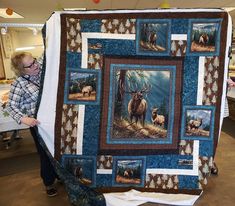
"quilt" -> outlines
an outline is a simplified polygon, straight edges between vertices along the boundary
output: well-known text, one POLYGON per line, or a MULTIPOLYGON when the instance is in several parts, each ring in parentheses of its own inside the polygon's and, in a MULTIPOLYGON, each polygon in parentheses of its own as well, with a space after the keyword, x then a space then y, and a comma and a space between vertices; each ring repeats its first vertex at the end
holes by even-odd
MULTIPOLYGON (((230 51, 232 27, 231 19, 228 13, 220 9, 156 9, 154 10, 125 10, 54 12, 45 25, 45 61, 43 87, 38 113, 38 118, 41 123, 39 127, 39 132, 56 164, 77 183, 80 192, 93 192, 90 198, 96 196, 99 202, 103 192, 123 192, 132 189, 144 192, 154 192, 199 194, 207 182, 221 129, 226 91, 226 84, 230 51)), ((76 202, 76 196, 71 197, 76 202)), ((79 202, 82 206, 87 204, 79 202)))

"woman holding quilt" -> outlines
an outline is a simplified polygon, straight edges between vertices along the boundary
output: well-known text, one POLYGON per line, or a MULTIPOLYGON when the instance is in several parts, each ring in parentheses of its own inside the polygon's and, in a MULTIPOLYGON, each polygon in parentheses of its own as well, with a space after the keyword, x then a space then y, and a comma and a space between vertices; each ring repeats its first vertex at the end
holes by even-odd
POLYGON ((38 140, 38 131, 37 126, 41 123, 35 118, 36 112, 36 107, 39 94, 40 83, 41 75, 41 65, 36 58, 33 58, 32 54, 27 52, 20 52, 13 55, 11 59, 12 66, 14 71, 18 77, 12 84, 9 95, 9 100, 7 105, 6 110, 15 121, 19 124, 25 124, 30 127, 30 131, 32 135, 38 152, 40 157, 41 167, 41 177, 45 186, 46 186, 46 191, 48 196, 55 196, 57 193, 57 191, 53 184, 57 176, 51 163, 49 158, 44 150, 40 144, 38 140))

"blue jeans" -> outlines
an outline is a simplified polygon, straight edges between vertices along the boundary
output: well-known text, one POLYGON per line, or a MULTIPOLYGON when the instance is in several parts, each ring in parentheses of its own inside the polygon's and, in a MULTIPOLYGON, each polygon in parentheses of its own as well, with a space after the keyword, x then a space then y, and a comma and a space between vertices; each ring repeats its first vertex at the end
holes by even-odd
POLYGON ((38 131, 37 127, 30 127, 30 130, 31 134, 33 137, 38 153, 40 157, 40 171, 41 177, 45 186, 49 186, 52 185, 57 177, 57 175, 55 172, 53 165, 52 165, 48 156, 41 145, 40 144, 38 140, 38 131))

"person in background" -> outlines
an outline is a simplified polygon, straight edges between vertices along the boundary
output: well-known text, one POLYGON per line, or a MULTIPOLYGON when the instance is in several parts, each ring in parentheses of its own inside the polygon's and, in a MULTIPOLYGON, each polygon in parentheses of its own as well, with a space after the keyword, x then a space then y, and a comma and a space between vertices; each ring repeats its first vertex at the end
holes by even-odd
POLYGON ((7 104, 5 109, 14 120, 19 124, 25 124, 30 127, 30 131, 32 135, 38 152, 40 157, 40 169, 41 177, 46 188, 47 195, 51 197, 57 195, 57 191, 54 185, 55 180, 57 176, 51 163, 49 158, 44 150, 40 144, 38 140, 38 131, 37 126, 41 123, 35 118, 36 112, 36 107, 39 94, 40 83, 41 73, 41 65, 36 58, 33 58, 32 54, 27 52, 20 52, 13 54, 11 60, 12 68, 18 77, 12 84, 9 94, 9 100, 7 104))
MULTIPOLYGON (((225 118, 229 116, 229 110, 227 96, 225 100, 224 113, 224 117, 222 118, 225 118)), ((219 171, 217 166, 214 160, 211 170, 211 174, 216 175, 218 175, 218 171, 219 171)), ((227 83, 227 87, 229 91, 232 87, 235 87, 235 82, 232 80, 234 79, 228 78, 227 83)))

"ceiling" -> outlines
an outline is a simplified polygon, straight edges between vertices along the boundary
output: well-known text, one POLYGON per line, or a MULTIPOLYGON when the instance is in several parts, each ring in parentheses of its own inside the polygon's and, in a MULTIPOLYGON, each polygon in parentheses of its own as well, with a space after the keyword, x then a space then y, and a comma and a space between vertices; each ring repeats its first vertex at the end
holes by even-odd
MULTIPOLYGON (((0 23, 21 23, 40 24, 44 24, 48 18, 49 18, 53 11, 60 10, 63 8, 85 8, 88 10, 119 9, 139 9, 156 8, 160 8, 163 2, 168 2, 171 8, 216 8, 231 7, 235 7, 235 0, 39 0, 35 1, 23 0, 0 0, 0 8, 10 8, 20 15, 25 17, 20 19, 4 18, 0 18, 0 23), (94 3, 94 1, 99 1, 99 3, 94 3)), ((233 19, 233 22, 235 22, 235 10, 229 12, 233 19)))

